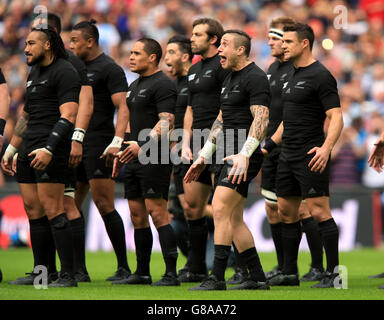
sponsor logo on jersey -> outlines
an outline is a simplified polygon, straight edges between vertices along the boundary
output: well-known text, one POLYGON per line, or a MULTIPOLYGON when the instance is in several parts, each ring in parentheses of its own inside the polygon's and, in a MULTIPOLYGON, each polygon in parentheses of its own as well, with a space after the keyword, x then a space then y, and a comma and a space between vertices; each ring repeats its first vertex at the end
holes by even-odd
POLYGON ((179 95, 184 96, 188 95, 188 89, 189 88, 185 87, 180 90, 179 95))
POLYGON ((267 74, 268 81, 269 79, 270 81, 271 75, 272 74, 267 74))
POLYGON ((131 93, 131 91, 128 91, 126 95, 126 98, 130 98, 129 97, 131 93))
POLYGON ((210 78, 212 77, 212 74, 213 70, 209 69, 211 70, 207 70, 204 74, 203 77, 210 78))
POLYGON ((196 75, 197 74, 192 74, 188 76, 188 81, 190 81, 194 80, 194 79, 196 75))
POLYGON ((26 86, 27 87, 29 87, 32 83, 32 79, 31 81, 27 81, 26 86))
POLYGON ((141 89, 138 94, 137 96, 141 97, 146 98, 146 95, 143 94, 148 90, 146 89, 141 89))
POLYGON ((304 89, 303 85, 307 82, 305 81, 298 81, 296 85, 295 84, 295 88, 302 89, 304 89))

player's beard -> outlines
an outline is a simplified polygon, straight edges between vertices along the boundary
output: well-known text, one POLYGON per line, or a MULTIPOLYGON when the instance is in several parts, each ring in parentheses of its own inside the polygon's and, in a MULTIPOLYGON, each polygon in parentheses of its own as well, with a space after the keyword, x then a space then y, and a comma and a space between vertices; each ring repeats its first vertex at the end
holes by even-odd
POLYGON ((43 52, 38 55, 32 58, 29 62, 27 61, 28 66, 32 66, 38 64, 44 60, 45 56, 43 52))

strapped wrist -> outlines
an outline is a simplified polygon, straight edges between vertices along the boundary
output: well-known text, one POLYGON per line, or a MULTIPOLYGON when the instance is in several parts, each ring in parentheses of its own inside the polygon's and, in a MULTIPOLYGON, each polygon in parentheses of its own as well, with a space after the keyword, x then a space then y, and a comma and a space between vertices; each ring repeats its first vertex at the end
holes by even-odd
POLYGON ((204 158, 204 159, 208 159, 212 157, 213 153, 215 153, 216 149, 216 144, 212 143, 211 141, 207 141, 204 146, 200 153, 200 156, 204 158))
POLYGON ((250 158, 255 150, 256 150, 260 143, 259 140, 253 137, 248 137, 241 150, 240 153, 241 154, 248 158, 250 158))

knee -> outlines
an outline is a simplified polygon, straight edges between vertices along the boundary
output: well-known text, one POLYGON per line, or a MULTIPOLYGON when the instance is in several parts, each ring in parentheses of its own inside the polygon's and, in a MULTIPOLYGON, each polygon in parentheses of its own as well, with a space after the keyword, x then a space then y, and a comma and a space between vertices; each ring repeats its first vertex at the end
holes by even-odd
POLYGON ((201 214, 202 208, 194 201, 189 201, 185 200, 184 203, 184 207, 183 207, 186 219, 189 220, 193 219, 197 217, 200 212, 201 214))
POLYGON ((148 216, 145 212, 145 214, 139 212, 133 211, 130 212, 130 217, 134 228, 145 228, 149 227, 149 223, 148 216))
POLYGON ((267 201, 265 206, 268 222, 271 224, 273 224, 281 222, 281 219, 278 211, 278 207, 277 204, 268 202, 267 201))
POLYGON ((231 223, 231 219, 226 214, 225 216, 225 211, 226 207, 227 207, 225 203, 221 201, 213 201, 212 203, 213 215, 215 226, 218 224, 223 223, 231 223))
POLYGON ((24 201, 24 208, 29 219, 36 219, 41 218, 45 215, 43 207, 38 203, 30 201, 24 201))
POLYGON ((101 215, 107 214, 113 211, 114 207, 110 200, 106 197, 102 196, 98 196, 93 199, 93 200, 101 215))

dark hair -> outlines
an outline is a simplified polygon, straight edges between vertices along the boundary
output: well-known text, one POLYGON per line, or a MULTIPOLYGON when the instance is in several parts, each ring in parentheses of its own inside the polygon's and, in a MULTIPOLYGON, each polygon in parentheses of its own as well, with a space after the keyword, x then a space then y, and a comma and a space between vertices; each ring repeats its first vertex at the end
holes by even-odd
POLYGON ((251 39, 249 35, 246 32, 236 29, 225 30, 224 34, 234 34, 235 36, 235 44, 236 48, 243 46, 245 47, 245 53, 248 58, 250 53, 251 47, 251 39))
POLYGON ((191 48, 191 43, 189 38, 185 36, 181 35, 175 35, 169 39, 167 44, 176 43, 178 46, 180 51, 184 54, 186 54, 185 53, 189 55, 189 60, 192 61, 193 55, 191 48))
POLYGON ((313 46, 315 36, 314 35, 313 29, 307 24, 300 23, 296 23, 294 24, 285 26, 283 30, 285 32, 296 32, 299 40, 301 41, 305 39, 308 39, 311 51, 313 46))
POLYGON ((73 30, 81 30, 87 40, 91 38, 94 39, 96 44, 98 45, 99 43, 99 34, 98 29, 96 25, 96 20, 92 19, 89 21, 82 21, 76 24, 72 29, 73 30))
POLYGON ((269 28, 277 28, 282 29, 286 26, 288 25, 292 25, 296 23, 294 19, 290 17, 284 16, 280 17, 278 17, 273 19, 270 23, 269 28))
POLYGON ((46 28, 34 28, 30 31, 32 32, 36 31, 37 32, 41 32, 45 34, 47 38, 50 43, 51 49, 51 51, 55 58, 61 58, 68 59, 68 54, 66 50, 63 42, 60 36, 59 35, 52 26, 48 25, 48 27, 46 28))
POLYGON ((195 20, 193 23, 193 28, 197 25, 203 24, 207 24, 208 26, 207 32, 209 39, 213 38, 215 36, 217 37, 217 41, 215 42, 215 46, 219 48, 220 44, 221 38, 224 33, 224 30, 221 24, 221 23, 214 19, 208 18, 202 18, 195 20))
POLYGON ((162 55, 162 49, 160 43, 155 40, 151 38, 142 38, 136 41, 140 42, 144 44, 144 50, 148 55, 155 54, 156 56, 156 65, 158 65, 161 59, 162 55))
POLYGON ((58 34, 60 34, 62 29, 61 24, 61 19, 56 14, 52 13, 48 13, 48 17, 47 19, 48 25, 49 25, 56 29, 58 34))

